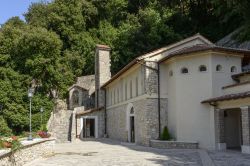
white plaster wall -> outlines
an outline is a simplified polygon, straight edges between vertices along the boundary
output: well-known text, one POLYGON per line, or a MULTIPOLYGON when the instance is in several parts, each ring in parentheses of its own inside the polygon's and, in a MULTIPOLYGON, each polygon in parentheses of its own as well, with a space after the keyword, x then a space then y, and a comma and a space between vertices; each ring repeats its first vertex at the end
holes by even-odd
POLYGON ((213 77, 212 78, 212 84, 213 96, 216 97, 225 94, 223 91, 222 87, 236 83, 231 77, 232 73, 231 72, 231 68, 232 66, 236 66, 237 68, 237 73, 241 72, 241 57, 237 56, 228 56, 225 54, 221 54, 217 53, 217 54, 214 53, 212 57, 212 69, 213 67, 212 73, 213 77), (218 72, 217 70, 216 72, 216 67, 219 63, 222 67, 222 71, 218 72))
POLYGON ((201 148, 205 148, 212 149, 214 144, 212 138, 214 136, 210 131, 210 106, 204 105, 200 102, 212 96, 212 90, 211 63, 211 57, 208 53, 207 55, 203 54, 205 55, 190 56, 187 58, 181 58, 176 60, 176 65, 175 69, 176 77, 176 101, 177 133, 177 140, 182 141, 198 141, 201 148), (186 67, 190 70, 188 74, 181 74, 180 70, 182 67, 186 67), (207 72, 199 72, 199 65, 203 65, 207 66, 207 72))
POLYGON ((201 101, 213 97, 219 96, 223 94, 222 87, 233 83, 231 76, 231 66, 236 66, 239 73, 241 66, 241 57, 225 57, 221 55, 213 55, 208 52, 201 54, 195 54, 192 56, 176 58, 164 64, 166 67, 161 67, 162 71, 161 86, 161 95, 168 95, 168 124, 170 132, 176 137, 178 141, 198 141, 201 148, 215 149, 215 138, 214 119, 213 109, 209 105, 201 104, 201 101), (217 72, 215 71, 217 63, 223 65, 223 72, 217 72), (207 66, 207 72, 199 72, 199 65, 203 65, 207 66), (181 74, 180 70, 183 67, 187 67, 190 72, 187 74, 181 74), (169 71, 173 70, 173 76, 169 78, 169 71))

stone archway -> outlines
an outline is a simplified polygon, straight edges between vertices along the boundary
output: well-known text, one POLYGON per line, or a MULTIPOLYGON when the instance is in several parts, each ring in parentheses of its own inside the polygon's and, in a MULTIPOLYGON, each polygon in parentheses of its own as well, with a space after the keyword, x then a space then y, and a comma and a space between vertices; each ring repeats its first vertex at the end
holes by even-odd
POLYGON ((128 142, 133 142, 134 144, 135 140, 135 119, 134 108, 132 103, 129 103, 127 107, 127 111, 126 109, 127 115, 127 126, 128 138, 128 142))

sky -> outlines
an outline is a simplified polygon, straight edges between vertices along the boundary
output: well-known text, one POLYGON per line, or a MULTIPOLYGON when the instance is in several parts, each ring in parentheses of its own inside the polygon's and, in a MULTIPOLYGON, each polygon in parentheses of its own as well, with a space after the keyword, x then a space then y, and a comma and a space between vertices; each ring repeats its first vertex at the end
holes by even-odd
POLYGON ((24 20, 23 14, 27 12, 28 10, 29 5, 33 2, 39 2, 42 0, 0 0, 0 24, 1 24, 5 23, 8 19, 15 16, 19 16, 20 18, 24 20))

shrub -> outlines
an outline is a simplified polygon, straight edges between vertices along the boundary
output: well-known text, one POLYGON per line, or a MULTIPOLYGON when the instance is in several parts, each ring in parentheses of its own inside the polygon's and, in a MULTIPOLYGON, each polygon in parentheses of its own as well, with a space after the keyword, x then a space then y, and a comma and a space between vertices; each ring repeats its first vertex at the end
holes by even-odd
POLYGON ((48 132, 48 130, 46 124, 42 124, 44 125, 41 125, 40 129, 41 131, 48 132))
POLYGON ((12 131, 8 126, 6 122, 2 116, 0 116, 0 136, 10 136, 12 133, 12 131))
POLYGON ((161 135, 161 138, 159 139, 164 140, 170 140, 171 138, 170 134, 168 130, 167 126, 165 126, 161 135))

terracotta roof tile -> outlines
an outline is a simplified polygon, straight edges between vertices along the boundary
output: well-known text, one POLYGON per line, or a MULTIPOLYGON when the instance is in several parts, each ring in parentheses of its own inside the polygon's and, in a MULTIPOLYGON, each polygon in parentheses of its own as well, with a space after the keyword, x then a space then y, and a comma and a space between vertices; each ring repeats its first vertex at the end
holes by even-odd
POLYGON ((76 113, 76 116, 84 115, 89 114, 94 112, 101 111, 105 108, 103 107, 99 107, 101 108, 94 108, 87 110, 76 113))
POLYGON ((107 45, 97 44, 96 47, 100 49, 104 49, 111 50, 111 48, 107 45))
POLYGON ((220 101, 233 100, 244 98, 250 97, 250 91, 246 91, 248 92, 245 92, 233 94, 224 95, 219 97, 211 98, 203 101, 200 103, 211 103, 220 101))
POLYGON ((185 54, 194 53, 198 52, 211 50, 212 51, 220 51, 227 52, 238 53, 250 55, 250 50, 243 49, 239 49, 223 47, 214 45, 195 45, 195 46, 183 48, 183 49, 177 51, 170 54, 166 57, 159 61, 161 62, 165 61, 173 57, 180 56, 185 54))

